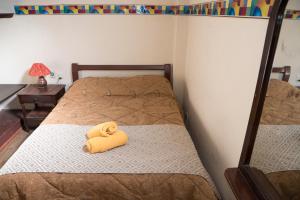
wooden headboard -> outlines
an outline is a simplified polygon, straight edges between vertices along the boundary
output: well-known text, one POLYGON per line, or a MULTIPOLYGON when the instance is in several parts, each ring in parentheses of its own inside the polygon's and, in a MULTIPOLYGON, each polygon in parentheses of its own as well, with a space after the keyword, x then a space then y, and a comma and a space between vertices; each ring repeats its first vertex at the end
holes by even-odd
POLYGON ((157 65, 80 65, 76 63, 73 63, 72 66, 72 74, 73 82, 79 79, 79 71, 83 71, 96 70, 96 71, 101 70, 157 70, 163 70, 164 72, 164 77, 168 79, 170 82, 172 86, 173 84, 172 70, 172 66, 171 64, 157 65))
POLYGON ((279 73, 283 74, 282 79, 282 81, 284 81, 288 82, 290 77, 291 71, 291 66, 285 66, 283 67, 273 67, 272 72, 275 73, 279 73))

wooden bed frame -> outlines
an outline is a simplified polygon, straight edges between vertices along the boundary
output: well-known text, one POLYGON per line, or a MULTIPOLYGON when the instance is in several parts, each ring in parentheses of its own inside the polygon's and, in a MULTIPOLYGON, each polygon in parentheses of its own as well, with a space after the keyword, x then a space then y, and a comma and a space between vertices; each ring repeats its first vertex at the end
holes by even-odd
POLYGON ((80 65, 76 63, 73 63, 72 66, 72 74, 73 82, 79 79, 79 71, 85 71, 96 70, 94 71, 103 70, 163 70, 164 72, 164 77, 168 79, 170 82, 172 87, 173 85, 173 79, 172 74, 173 76, 172 70, 172 66, 171 64, 157 65, 80 65))
POLYGON ((291 66, 286 66, 282 67, 273 67, 272 70, 273 73, 279 73, 283 74, 282 81, 284 81, 288 82, 290 77, 291 71, 291 66))

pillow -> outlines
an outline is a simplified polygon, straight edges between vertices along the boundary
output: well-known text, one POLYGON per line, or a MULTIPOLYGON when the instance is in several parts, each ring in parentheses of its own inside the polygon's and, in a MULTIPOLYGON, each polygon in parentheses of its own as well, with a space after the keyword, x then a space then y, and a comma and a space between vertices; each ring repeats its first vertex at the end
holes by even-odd
MULTIPOLYGON (((173 93, 171 85, 169 81, 165 77, 161 76, 153 76, 147 75, 149 76, 140 76, 130 77, 123 79, 122 80, 122 84, 126 86, 132 90, 135 94, 137 96, 146 96, 150 95, 161 96, 173 96, 173 93)), ((116 93, 112 94, 116 96, 116 93)))
POLYGON ((89 77, 80 79, 75 82, 72 87, 76 87, 76 90, 84 95, 110 96, 150 96, 148 95, 157 96, 174 96, 170 82, 166 78, 162 76, 152 76, 147 76, 122 77, 114 77, 89 77))
MULTIPOLYGON (((104 96, 109 93, 108 92, 107 89, 103 87, 99 87, 99 82, 98 78, 92 77, 86 77, 88 78, 83 78, 75 81, 68 90, 72 91, 72 94, 75 94, 79 96, 83 95, 94 96, 104 96)), ((67 91, 66 96, 68 96, 68 92, 67 91)))
POLYGON ((297 92, 297 88, 296 88, 287 82, 275 79, 271 79, 269 83, 269 84, 266 97, 271 97, 284 100, 284 99, 295 96, 297 92))
POLYGON ((106 92, 105 92, 104 96, 134 96, 135 94, 136 93, 123 83, 122 78, 113 78, 105 77, 103 78, 97 78, 98 82, 98 87, 96 88, 104 88, 106 92))

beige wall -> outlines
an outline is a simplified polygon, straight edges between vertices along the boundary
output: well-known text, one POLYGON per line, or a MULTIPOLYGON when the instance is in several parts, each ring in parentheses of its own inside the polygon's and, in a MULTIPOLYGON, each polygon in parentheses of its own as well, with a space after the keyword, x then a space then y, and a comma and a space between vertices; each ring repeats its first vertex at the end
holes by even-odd
POLYGON ((11 2, 9 1, 11 0, 1 0, 0 3, 0 13, 9 13, 13 12, 13 6, 11 2))
MULTIPOLYGON (((17 15, 10 19, 0 19, 0 65, 4 73, 0 73, 0 83, 29 83, 34 81, 27 76, 26 72, 34 62, 40 61, 44 63, 57 73, 63 77, 62 83, 71 84, 71 75, 70 68, 72 62, 77 62, 83 64, 157 64, 172 63, 173 59, 173 52, 175 20, 172 16, 125 16, 111 15, 99 16, 88 15, 80 16, 76 15, 52 16, 19 16, 17 15)), ((174 75, 178 80, 182 81, 181 69, 174 66, 174 75)), ((179 84, 175 81, 175 89, 177 94, 181 94, 179 84)), ((49 82, 55 82, 55 80, 48 77, 49 82)))
POLYGON ((178 99, 182 105, 182 103, 184 98, 185 82, 185 73, 186 55, 187 45, 186 47, 187 41, 187 25, 188 17, 176 16, 173 18, 175 19, 174 38, 173 59, 173 65, 176 67, 177 73, 174 74, 174 78, 176 81, 174 85, 178 92, 177 93, 178 99))
MULTIPOLYGON (((291 66, 291 75, 289 81, 289 83, 296 86, 300 86, 300 73, 300 42, 299 38, 300 32, 300 20, 284 20, 279 39, 276 53, 274 62, 274 66, 278 67, 287 66, 287 65, 291 66)), ((273 74, 273 78, 277 76, 277 74, 273 74)))
MULTIPOLYGON (((232 199, 234 198, 229 188, 224 176, 225 169, 229 167, 237 167, 245 134, 259 69, 266 30, 268 20, 262 19, 211 17, 188 17, 178 22, 187 33, 186 56, 178 60, 185 61, 185 85, 184 104, 185 110, 188 114, 188 127, 200 154, 200 156, 212 177, 215 181, 218 188, 224 199, 232 199)), ((184 55, 183 50, 181 54, 177 52, 177 55, 184 55)))
MULTIPOLYGON (((4 73, 0 73, 0 83, 31 83, 36 80, 27 76, 26 72, 34 62, 40 61, 46 64, 59 75, 63 78, 60 83, 71 84, 71 75, 70 68, 72 62, 77 62, 83 64, 156 64, 173 63, 173 52, 174 54, 176 19, 172 16, 146 16, 100 15, 85 15, 81 16, 77 15, 31 16, 23 16, 15 15, 12 19, 0 19, 0 67, 5 69, 4 73)), ((29 4, 82 3, 82 1, 60 0, 30 1, 11 1, 5 0, 0 2, 0 7, 13 7, 14 4, 29 4)), ((174 65, 175 91, 179 101, 181 101, 183 90, 182 84, 183 78, 183 67, 174 65)), ((173 0, 162 1, 156 0, 143 0, 141 1, 127 1, 127 3, 168 4, 175 4, 179 2, 173 0)), ((112 1, 104 0, 89 0, 84 3, 126 3, 125 1, 117 0, 112 1)), ((56 78, 46 77, 50 83, 56 83, 56 78)))
MULTIPOLYGON (((291 66, 291 74, 290 78, 289 83, 296 86, 300 86, 300 72, 300 42, 299 38, 300 32, 300 20, 283 19, 283 22, 278 43, 277 49, 274 61, 274 66, 279 67, 288 65, 291 66)), ((300 0, 290 0, 286 8, 290 9, 299 10, 300 8, 300 0)), ((277 78, 278 76, 274 73, 272 77, 277 78)))

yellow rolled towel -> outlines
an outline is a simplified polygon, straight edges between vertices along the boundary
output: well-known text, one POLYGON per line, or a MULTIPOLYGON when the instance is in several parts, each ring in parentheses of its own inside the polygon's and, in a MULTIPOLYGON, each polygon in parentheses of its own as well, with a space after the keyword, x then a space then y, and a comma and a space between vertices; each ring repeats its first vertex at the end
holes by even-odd
POLYGON ((107 137, 117 131, 118 127, 117 123, 113 121, 109 122, 107 122, 97 125, 90 129, 87 133, 87 138, 90 139, 94 137, 100 137, 98 136, 107 137))
POLYGON ((88 140, 86 144, 86 149, 91 153, 105 152, 106 151, 112 149, 116 147, 121 146, 126 144, 128 140, 128 136, 122 131, 118 130, 118 131, 114 133, 114 134, 107 137, 95 137, 88 140))

